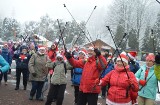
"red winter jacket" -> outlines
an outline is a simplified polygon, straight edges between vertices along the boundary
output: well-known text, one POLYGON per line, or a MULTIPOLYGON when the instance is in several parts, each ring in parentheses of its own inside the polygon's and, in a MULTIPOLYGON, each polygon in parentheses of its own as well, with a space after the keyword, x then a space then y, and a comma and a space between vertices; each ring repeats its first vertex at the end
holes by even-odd
POLYGON ((48 55, 52 62, 54 62, 56 59, 56 53, 58 50, 59 49, 55 50, 49 50, 48 55))
POLYGON ((102 70, 106 67, 107 63, 105 59, 101 54, 97 59, 97 61, 95 57, 95 56, 88 58, 88 60, 87 61, 83 60, 76 60, 73 58, 69 59, 69 61, 73 67, 82 68, 83 68, 83 69, 80 85, 80 91, 82 91, 84 93, 100 93, 100 86, 95 86, 97 87, 93 88, 95 85, 95 80, 99 78, 100 75, 102 70))
MULTIPOLYGON (((126 90, 129 86, 128 79, 127 75, 124 69, 125 68, 119 68, 116 66, 115 65, 115 70, 113 70, 107 74, 104 78, 100 79, 102 80, 102 84, 101 84, 102 86, 107 84, 108 82, 110 85, 110 87, 108 91, 108 95, 107 98, 111 101, 117 103, 127 103, 131 101, 131 100, 130 96, 126 98, 126 92, 127 92, 126 90)), ((129 76, 133 83, 133 87, 131 89, 136 92, 138 92, 139 89, 138 84, 138 83, 134 74, 134 73, 129 70, 129 66, 126 66, 127 72, 129 76)))

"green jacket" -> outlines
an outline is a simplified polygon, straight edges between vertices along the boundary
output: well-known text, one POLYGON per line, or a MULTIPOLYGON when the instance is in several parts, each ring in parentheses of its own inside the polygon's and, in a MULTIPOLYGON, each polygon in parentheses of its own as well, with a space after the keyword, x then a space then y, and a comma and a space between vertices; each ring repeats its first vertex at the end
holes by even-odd
POLYGON ((154 67, 154 72, 157 79, 160 80, 160 64, 156 64, 154 67))
MULTIPOLYGON (((156 99, 157 87, 157 79, 154 73, 154 67, 151 67, 148 74, 146 82, 148 80, 147 84, 141 89, 142 86, 140 84, 139 87, 141 90, 139 90, 138 94, 139 96, 155 100, 156 99)), ((144 80, 145 77, 146 65, 142 66, 141 67, 138 71, 137 71, 135 75, 138 81, 140 80, 144 80)))
POLYGON ((47 63, 47 67, 54 70, 54 72, 51 78, 51 83, 56 85, 67 84, 66 73, 64 64, 65 66, 66 64, 66 70, 68 70, 72 68, 72 67, 68 62, 60 61, 62 62, 57 61, 53 62, 49 61, 47 63))
POLYGON ((28 66, 29 66, 30 75, 29 78, 30 76, 30 81, 45 81, 46 77, 48 73, 48 68, 47 70, 46 64, 48 59, 47 55, 41 55, 38 53, 36 53, 32 55, 29 62, 28 66), (32 74, 32 73, 36 73, 36 75, 34 78, 32 74))

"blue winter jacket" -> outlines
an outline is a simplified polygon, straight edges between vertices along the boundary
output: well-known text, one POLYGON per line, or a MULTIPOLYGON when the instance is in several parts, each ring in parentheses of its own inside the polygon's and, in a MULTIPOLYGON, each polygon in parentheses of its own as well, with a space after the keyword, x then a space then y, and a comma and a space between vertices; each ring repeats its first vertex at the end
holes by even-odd
POLYGON ((130 72, 131 71, 135 74, 139 69, 140 68, 139 63, 135 61, 135 64, 129 63, 130 68, 130 72))
POLYGON ((107 74, 114 69, 114 64, 113 63, 109 63, 107 68, 102 72, 101 78, 102 78, 107 74))
MULTIPOLYGON (((154 67, 151 67, 148 74, 146 81, 148 81, 145 86, 141 89, 142 86, 139 84, 139 88, 142 90, 139 90, 138 94, 139 96, 155 100, 156 99, 157 87, 157 79, 154 73, 154 67)), ((141 67, 138 71, 137 71, 135 75, 138 81, 140 80, 144 80, 145 78, 146 65, 142 66, 141 67)))
POLYGON ((8 71, 10 67, 9 65, 4 58, 0 55, 0 67, 1 65, 0 71, 3 73, 8 71))
POLYGON ((9 63, 10 66, 12 62, 12 56, 8 49, 4 48, 2 48, 2 50, 1 54, 5 60, 9 63))
POLYGON ((80 85, 80 82, 82 74, 82 68, 74 68, 73 71, 73 76, 71 80, 72 82, 72 84, 76 85, 80 85))

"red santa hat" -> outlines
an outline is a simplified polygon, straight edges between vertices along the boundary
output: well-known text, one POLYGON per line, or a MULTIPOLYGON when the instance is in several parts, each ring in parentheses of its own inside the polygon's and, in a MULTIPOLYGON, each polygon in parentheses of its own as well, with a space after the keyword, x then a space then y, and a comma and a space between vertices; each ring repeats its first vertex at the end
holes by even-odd
POLYGON ((56 58, 61 57, 59 58, 63 58, 63 56, 59 53, 57 53, 56 58))
POLYGON ((106 59, 108 60, 112 59, 112 56, 110 56, 106 59))
POLYGON ((117 61, 121 61, 122 58, 122 61, 128 64, 128 60, 129 60, 127 56, 123 53, 121 53, 119 57, 118 55, 117 61))
POLYGON ((135 51, 131 51, 127 53, 129 54, 128 55, 131 59, 135 59, 136 55, 137 57, 137 52, 135 51))
POLYGON ((83 53, 85 56, 87 53, 88 52, 84 49, 83 48, 80 52, 79 50, 79 53, 83 53))
POLYGON ((146 58, 146 60, 149 60, 154 62, 155 60, 155 55, 153 53, 149 53, 146 58))
POLYGON ((38 50, 46 50, 46 47, 42 46, 38 46, 38 50))

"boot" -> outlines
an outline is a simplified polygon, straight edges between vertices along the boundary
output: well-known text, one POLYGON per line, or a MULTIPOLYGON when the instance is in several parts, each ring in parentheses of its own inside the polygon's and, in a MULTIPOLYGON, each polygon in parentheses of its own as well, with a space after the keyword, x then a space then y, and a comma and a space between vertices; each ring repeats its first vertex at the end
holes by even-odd
POLYGON ((24 86, 24 90, 26 90, 26 86, 24 86))
POLYGON ((31 96, 30 95, 29 100, 33 100, 33 96, 31 96))
POLYGON ((20 88, 16 86, 15 90, 18 90, 20 88))

